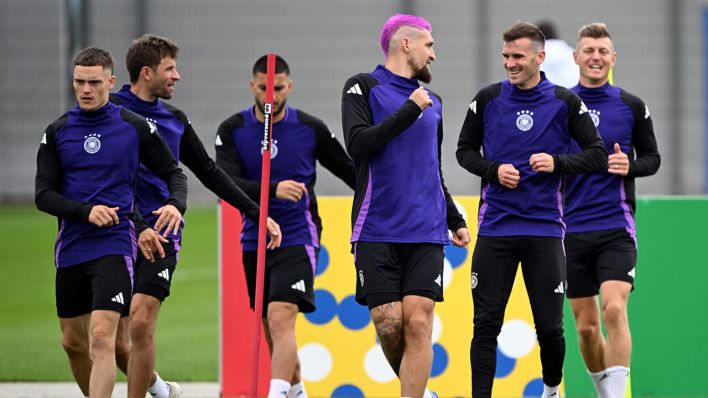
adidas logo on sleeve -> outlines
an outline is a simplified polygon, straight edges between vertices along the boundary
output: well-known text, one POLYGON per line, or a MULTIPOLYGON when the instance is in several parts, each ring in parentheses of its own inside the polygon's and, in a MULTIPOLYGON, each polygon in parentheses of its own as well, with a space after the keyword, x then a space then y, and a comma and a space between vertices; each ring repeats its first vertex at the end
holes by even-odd
POLYGON ((346 93, 348 94, 352 94, 363 95, 363 94, 357 82, 355 85, 350 88, 349 89, 346 93))

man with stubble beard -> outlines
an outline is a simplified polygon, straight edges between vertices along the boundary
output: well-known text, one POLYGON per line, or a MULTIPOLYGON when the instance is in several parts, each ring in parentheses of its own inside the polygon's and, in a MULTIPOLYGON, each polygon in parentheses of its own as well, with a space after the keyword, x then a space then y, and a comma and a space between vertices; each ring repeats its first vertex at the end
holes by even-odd
POLYGON ((357 168, 357 181, 352 214, 352 242, 357 274, 356 301, 368 307, 385 356, 400 380, 402 397, 435 397, 426 387, 432 364, 433 353, 431 337, 435 303, 443 300, 442 280, 444 257, 443 247, 449 243, 448 230, 452 231, 452 244, 465 247, 470 240, 467 228, 443 182, 441 168, 442 118, 440 97, 419 84, 431 82, 432 76, 428 65, 435 60, 430 22, 419 16, 396 14, 384 24, 380 40, 386 61, 372 72, 355 75, 346 82, 342 95, 342 120, 346 147, 357 168))
MULTIPOLYGON (((307 398, 300 372, 300 361, 297 354, 295 326, 298 312, 314 312, 315 306, 313 286, 322 229, 314 188, 316 180, 316 160, 350 187, 354 187, 355 171, 351 160, 340 143, 321 120, 287 104, 287 100, 293 85, 288 64, 282 57, 276 56, 275 64, 272 133, 269 215, 278 220, 283 234, 283 239, 279 249, 267 253, 264 286, 263 324, 271 355, 271 382, 268 398, 296 397, 307 398)), ((259 201, 262 164, 261 144, 264 128, 264 108, 266 88, 267 56, 263 55, 253 65, 250 87, 256 104, 231 116, 219 126, 216 139, 216 161, 254 201, 259 201)), ((241 238, 243 261, 251 307, 255 309, 255 296, 258 229, 258 223, 245 218, 241 238)))

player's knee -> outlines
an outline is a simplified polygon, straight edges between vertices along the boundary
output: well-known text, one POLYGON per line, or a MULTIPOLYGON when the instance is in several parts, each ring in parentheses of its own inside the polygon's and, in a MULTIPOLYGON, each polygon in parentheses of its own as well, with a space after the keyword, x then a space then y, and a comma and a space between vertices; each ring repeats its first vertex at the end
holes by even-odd
POLYGON ((92 333, 91 348, 90 346, 91 357, 94 361, 98 358, 104 357, 108 355, 115 356, 115 336, 108 333, 104 333, 100 331, 96 331, 92 333))
POLYGON ((473 338, 476 340, 496 340, 501 331, 502 323, 491 319, 487 319, 479 317, 474 317, 474 331, 473 338))
POLYGON ((67 335, 65 334, 62 339, 62 346, 65 352, 70 356, 78 356, 82 355, 89 356, 89 348, 87 340, 83 340, 74 335, 67 335))
POLYGON ((380 340, 384 344, 389 346, 398 344, 403 336, 403 328, 401 319, 395 318, 387 318, 375 323, 375 327, 380 340))
POLYGON ((154 334, 154 326, 150 320, 143 318, 138 319, 131 319, 130 332, 130 338, 134 344, 141 345, 146 343, 152 341, 154 334))
POLYGON ((537 329, 537 338, 540 344, 557 342, 564 341, 563 329, 562 325, 557 325, 547 329, 537 329))
POLYGON ((405 319, 404 328, 406 339, 430 339, 432 331, 432 320, 426 314, 421 312, 422 313, 414 313, 405 319))
POLYGON ((615 302, 611 302, 606 305, 603 309, 603 319, 605 323, 606 327, 611 328, 615 327, 620 327, 627 323, 627 316, 625 306, 621 303, 615 302))
POLYGON ((580 339, 585 341, 589 341, 593 340, 597 337, 600 332, 600 327, 598 324, 589 322, 578 322, 576 325, 577 331, 580 339))

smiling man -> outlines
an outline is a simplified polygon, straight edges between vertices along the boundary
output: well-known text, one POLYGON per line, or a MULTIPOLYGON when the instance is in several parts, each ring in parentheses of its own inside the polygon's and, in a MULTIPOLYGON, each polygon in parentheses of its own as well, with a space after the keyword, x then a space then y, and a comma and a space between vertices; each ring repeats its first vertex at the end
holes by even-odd
POLYGON ((543 370, 544 397, 558 396, 565 350, 562 320, 563 303, 566 286, 563 240, 565 228, 562 218, 563 175, 600 171, 607 169, 607 152, 584 104, 575 94, 548 81, 540 70, 544 57, 544 36, 536 26, 520 21, 504 32, 502 56, 508 80, 493 84, 479 91, 471 103, 459 137, 457 159, 461 166, 482 179, 479 213, 478 237, 472 260, 472 291, 474 307, 474 336, 471 343, 472 395, 477 398, 491 396, 496 364, 497 337, 500 332, 506 307, 520 261, 533 314, 543 370), (572 139, 579 143, 582 152, 570 155, 572 139))
MULTIPOLYGON (((573 89, 587 105, 591 116, 601 135, 610 154, 608 168, 599 173, 568 178, 565 220, 568 232, 565 241, 567 257, 568 287, 567 293, 576 322, 581 352, 600 398, 624 397, 629 373, 631 354, 631 336, 628 322, 627 307, 629 296, 634 287, 635 269, 637 253, 634 213, 636 207, 634 178, 656 174, 660 165, 660 157, 649 110, 641 99, 609 83, 609 74, 617 59, 611 36, 603 22, 582 26, 579 32, 574 58, 580 72, 579 84, 573 89), (601 318, 607 332, 607 340, 602 335, 601 318)), ((580 150, 573 143, 574 151, 580 150)))
POLYGON ((357 167, 357 182, 352 213, 352 243, 357 274, 356 285, 356 302, 368 307, 384 354, 393 370, 399 377, 402 397, 434 397, 426 387, 432 364, 432 344, 431 337, 435 303, 443 301, 442 279, 444 256, 443 248, 450 243, 447 230, 452 231, 452 243, 458 246, 466 246, 470 240, 465 221, 459 213, 443 181, 441 166, 441 146, 443 137, 441 97, 419 83, 430 83, 432 75, 429 65, 436 60, 430 22, 419 16, 397 14, 387 20, 379 37, 386 64, 377 66, 373 72, 358 74, 348 79, 342 93, 342 122, 347 148, 357 167))
MULTIPOLYGON (((47 127, 38 152, 35 199, 38 209, 58 217, 59 227, 56 245, 56 305, 63 337, 62 343, 69 359, 72 372, 84 395, 94 397, 111 397, 116 375, 116 335, 120 316, 130 308, 136 250, 134 224, 129 217, 133 212, 139 165, 144 164, 165 187, 165 195, 148 210, 155 212, 155 234, 165 228, 165 235, 177 232, 186 206, 187 182, 166 145, 143 118, 110 102, 109 93, 115 82, 113 57, 106 50, 92 47, 79 52, 74 60, 73 84, 78 105, 47 127)), ((122 366, 127 365, 125 351, 119 357, 124 359, 122 366)))
MULTIPOLYGON (((258 219, 259 208, 211 159, 184 112, 164 101, 172 98, 175 84, 181 79, 176 63, 179 47, 168 38, 155 35, 145 35, 132 43, 126 55, 126 65, 132 82, 110 97, 112 101, 146 118, 166 142, 176 159, 186 165, 206 187, 254 220, 258 219)), ((138 246, 140 250, 136 261, 134 295, 130 310, 130 321, 124 317, 119 326, 119 347, 131 346, 128 373, 128 396, 143 398, 148 391, 156 398, 178 397, 182 389, 176 382, 164 382, 154 370, 155 354, 154 334, 161 304, 170 294, 171 283, 176 269, 179 251, 182 244, 182 224, 177 232, 161 237, 152 229, 158 216, 150 210, 165 197, 167 191, 164 183, 141 163, 138 183, 137 202, 142 218, 138 224, 138 246), (126 338, 129 324, 130 341, 126 338)), ((272 237, 269 248, 277 247, 281 238, 278 225, 268 218, 268 232, 272 237)))

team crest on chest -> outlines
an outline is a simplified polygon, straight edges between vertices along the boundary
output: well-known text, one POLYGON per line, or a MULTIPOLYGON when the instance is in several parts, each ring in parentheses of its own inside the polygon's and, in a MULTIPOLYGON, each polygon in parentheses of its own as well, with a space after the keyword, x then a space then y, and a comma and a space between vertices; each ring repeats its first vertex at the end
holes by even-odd
POLYGON ((517 128, 522 131, 526 131, 530 130, 533 126, 534 122, 533 117, 534 112, 527 110, 523 110, 516 112, 517 116, 516 123, 517 128))
POLYGON ((100 134, 96 134, 94 133, 84 137, 85 139, 83 146, 86 152, 90 154, 94 154, 98 152, 101 147, 100 134))
MULTIPOLYGON (((278 147, 277 145, 278 141, 274 139, 273 141, 272 139, 271 151, 270 158, 273 159, 278 155, 278 147)), ((264 150, 265 149, 261 148, 261 155, 263 154, 264 150)))
POLYGON ((600 123, 600 116, 601 112, 599 110, 591 109, 589 110, 589 114, 596 128, 597 127, 598 127, 600 123))

